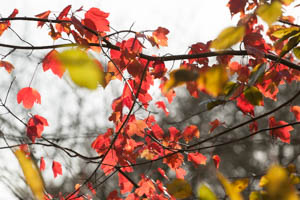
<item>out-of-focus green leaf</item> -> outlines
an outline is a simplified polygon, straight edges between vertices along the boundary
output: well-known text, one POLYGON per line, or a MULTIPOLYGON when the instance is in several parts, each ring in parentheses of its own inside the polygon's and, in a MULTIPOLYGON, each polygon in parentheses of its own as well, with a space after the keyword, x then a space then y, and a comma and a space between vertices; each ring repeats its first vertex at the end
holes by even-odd
POLYGON ((253 105, 258 106, 264 105, 263 104, 263 96, 259 90, 257 88, 253 86, 252 86, 248 88, 244 91, 245 98, 253 105))
POLYGON ((280 2, 276 1, 274 1, 270 4, 264 4, 260 6, 257 10, 257 15, 261 17, 269 26, 273 23, 282 15, 281 6, 282 6, 280 2))
POLYGON ((208 187, 204 184, 202 184, 198 189, 197 191, 198 195, 198 199, 201 200, 217 200, 217 198, 213 191, 208 187))
POLYGON ((185 180, 181 179, 174 179, 171 183, 167 184, 167 189, 168 193, 175 197, 177 199, 183 199, 188 197, 192 195, 192 188, 190 184, 185 180))

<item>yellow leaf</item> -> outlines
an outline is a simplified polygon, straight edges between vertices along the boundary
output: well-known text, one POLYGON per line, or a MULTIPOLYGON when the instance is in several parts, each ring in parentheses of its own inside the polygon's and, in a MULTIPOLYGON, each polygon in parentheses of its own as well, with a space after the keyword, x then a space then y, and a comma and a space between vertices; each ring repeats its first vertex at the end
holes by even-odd
POLYGON ((215 194, 214 195, 214 191, 213 193, 210 188, 203 184, 198 188, 197 193, 198 191, 198 199, 201 200, 217 200, 217 198, 215 194))
POLYGON ((100 69, 101 67, 97 61, 89 57, 87 53, 77 48, 78 49, 72 49, 61 52, 58 57, 62 64, 69 72, 69 74, 72 80, 76 85, 90 89, 97 89, 98 85, 100 84, 105 87, 104 72, 100 69))
POLYGON ((25 152, 20 149, 14 151, 14 153, 19 162, 19 163, 21 167, 26 181, 36 199, 41 200, 45 199, 44 198, 44 184, 43 179, 39 171, 39 170, 34 162, 31 158, 26 156, 25 152))
POLYGON ((163 89, 164 93, 168 92, 171 89, 178 86, 182 85, 187 82, 189 81, 193 81, 197 79, 198 75, 199 74, 195 72, 190 70, 182 69, 178 69, 173 71, 170 73, 170 78, 166 83, 163 89))
POLYGON ((282 3, 287 6, 291 4, 291 3, 295 1, 293 0, 281 0, 282 3))
POLYGON ((262 191, 258 192, 260 191, 255 191, 251 192, 251 193, 249 197, 249 200, 263 200, 268 198, 265 198, 266 194, 264 191, 262 191))
POLYGON ((293 49, 293 52, 295 56, 299 59, 300 59, 300 47, 297 47, 293 49))
POLYGON ((226 49, 230 47, 240 41, 241 41, 245 33, 245 27, 243 26, 240 26, 236 27, 229 27, 223 30, 218 36, 212 43, 210 47, 213 48, 218 49, 216 50, 226 49))
POLYGON ((299 27, 285 27, 283 28, 278 30, 272 33, 271 35, 277 38, 290 37, 296 34, 300 31, 299 27))
POLYGON ((206 92, 214 97, 216 97, 221 94, 224 94, 225 90, 225 87, 228 80, 228 75, 226 70, 224 66, 220 65, 216 65, 207 70, 207 71, 200 74, 197 80, 198 88, 201 90, 205 90, 206 92))
POLYGON ((254 86, 250 86, 252 87, 247 88, 244 92, 245 97, 252 105, 259 106, 263 105, 263 96, 259 90, 254 86))
POLYGON ((175 197, 177 199, 183 199, 188 197, 191 196, 192 192, 192 189, 189 183, 186 181, 182 179, 174 179, 171 183, 167 184, 167 189, 168 193, 175 197))
POLYGON ((281 3, 277 1, 273 1, 273 3, 271 4, 264 4, 260 6, 257 10, 257 15, 261 17, 269 26, 279 18, 282 14, 281 7, 281 3))
POLYGON ((231 183, 219 172, 217 172, 217 176, 219 180, 223 186, 225 190, 226 193, 231 200, 241 200, 243 199, 237 187, 236 187, 231 183))
POLYGON ((232 184, 236 190, 240 192, 244 190, 244 189, 248 187, 249 181, 249 179, 247 178, 242 178, 244 179, 239 179, 234 181, 232 184))

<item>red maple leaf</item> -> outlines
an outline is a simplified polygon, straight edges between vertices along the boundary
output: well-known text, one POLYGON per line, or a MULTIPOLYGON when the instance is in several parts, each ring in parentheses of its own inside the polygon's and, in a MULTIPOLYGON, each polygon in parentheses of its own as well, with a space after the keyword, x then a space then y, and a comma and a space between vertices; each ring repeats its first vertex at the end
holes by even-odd
MULTIPOLYGON (((48 19, 48 17, 51 12, 49 9, 48 11, 46 11, 42 13, 36 15, 34 16, 40 19, 48 19)), ((42 25, 43 26, 45 22, 41 21, 38 21, 38 26, 37 24, 38 28, 40 26, 42 29, 42 25)))
POLYGON ((241 110, 244 114, 250 113, 249 114, 253 116, 254 116, 254 107, 251 103, 250 104, 247 100, 244 95, 245 94, 241 94, 236 100, 237 100, 237 105, 241 110))
POLYGON ((95 30, 94 27, 95 27, 97 31, 102 32, 108 31, 110 30, 109 25, 109 21, 106 19, 109 15, 109 13, 106 13, 97 8, 90 8, 85 14, 85 19, 83 20, 85 25, 94 30, 95 30))
POLYGON ((194 137, 199 138, 200 136, 200 131, 199 131, 197 126, 195 125, 190 125, 186 127, 182 134, 184 139, 186 142, 187 143, 193 139, 194 137))
MULTIPOLYGON (((0 37, 6 29, 10 26, 10 21, 3 21, 1 22, 0 23, 0 37)), ((16 9, 14 9, 10 16, 7 18, 13 18, 18 14, 18 10, 16 9)))
POLYGON ((205 156, 202 154, 198 152, 194 153, 189 153, 188 156, 188 160, 193 162, 195 165, 196 166, 201 165, 199 164, 205 165, 206 163, 206 158, 207 160, 206 156, 205 156))
POLYGON ((38 91, 30 87, 25 87, 20 90, 17 95, 17 101, 20 105, 21 102, 23 102, 23 106, 27 109, 28 109, 32 108, 34 103, 35 103, 41 104, 41 97, 38 91))
POLYGON ((58 20, 62 20, 65 16, 66 17, 71 8, 71 5, 69 5, 65 7, 61 12, 57 18, 58 20))
POLYGON ((169 180, 169 179, 166 175, 164 170, 161 168, 157 168, 158 172, 166 179, 169 180))
POLYGON ((210 133, 212 133, 214 129, 223 124, 225 123, 221 123, 218 119, 213 120, 215 121, 210 122, 211 127, 212 126, 209 132, 210 133))
POLYGON ((119 178, 119 182, 120 192, 122 194, 126 194, 124 193, 130 192, 132 191, 133 185, 128 179, 119 172, 118 174, 119 178))
POLYGON ((7 72, 10 73, 11 73, 11 72, 14 68, 14 66, 10 63, 6 61, 0 61, 0 67, 4 67, 7 72))
POLYGON ((151 179, 147 178, 146 176, 142 174, 141 177, 141 179, 138 184, 139 186, 140 187, 136 189, 135 192, 139 197, 143 197, 141 196, 145 195, 149 197, 156 191, 155 188, 155 186, 151 179))
POLYGON ((245 6, 247 2, 247 0, 229 0, 228 5, 227 3, 228 8, 229 6, 230 12, 232 16, 239 12, 242 12, 243 14, 245 6))
MULTIPOLYGON (((209 47, 211 42, 208 42, 205 44, 201 42, 194 44, 191 46, 190 52, 189 50, 188 54, 190 55, 194 54, 198 54, 208 52, 210 51, 209 47)), ((208 66, 208 63, 209 61, 207 57, 206 58, 190 59, 189 58, 189 63, 191 64, 195 62, 199 62, 197 63, 201 64, 205 66, 208 66)))
POLYGON ((177 168, 176 170, 175 168, 176 178, 180 179, 184 179, 184 177, 186 174, 186 170, 185 170, 182 168, 177 168))
POLYGON ((163 109, 164 112, 167 117, 169 115, 168 108, 167 110, 165 103, 163 101, 159 101, 155 103, 157 107, 163 109))
POLYGON ((35 115, 31 118, 30 118, 27 124, 27 135, 31 140, 34 144, 36 138, 40 138, 44 129, 44 126, 48 126, 48 124, 47 120, 43 117, 38 115, 35 115))
MULTIPOLYGON (((281 141, 286 143, 290 143, 290 131, 294 130, 295 129, 291 126, 284 126, 286 127, 270 130, 270 135, 276 138, 279 137, 281 141)), ((287 125, 288 123, 284 121, 276 121, 274 116, 269 118, 269 127, 271 128, 284 125, 287 125)))
POLYGON ((153 74, 154 78, 155 78, 159 79, 164 76, 167 71, 167 67, 166 69, 165 65, 163 61, 155 61, 153 64, 153 69, 154 69, 151 73, 152 76, 153 74))
POLYGON ((40 171, 44 171, 45 169, 45 162, 43 157, 41 157, 40 160, 40 171))
POLYGON ((96 190, 93 188, 93 184, 90 182, 88 182, 87 185, 88 188, 92 193, 93 194, 95 195, 96 194, 96 190))
POLYGON ((55 178, 56 178, 58 174, 62 175, 62 168, 60 163, 56 161, 53 161, 52 165, 52 169, 54 177, 55 178))
POLYGON ((65 71, 65 69, 61 64, 59 60, 57 59, 58 55, 58 53, 55 49, 53 50, 52 50, 47 54, 43 60, 43 70, 46 71, 50 69, 56 75, 61 78, 63 75, 65 71))
POLYGON ((158 124, 154 124, 151 128, 153 134, 156 138, 156 139, 160 140, 163 139, 164 135, 164 132, 158 124))
POLYGON ((221 160, 219 156, 217 155, 213 155, 213 157, 212 157, 216 168, 218 169, 219 168, 220 160, 221 160))
POLYGON ((182 136, 181 132, 175 127, 170 127, 168 128, 170 136, 169 139, 171 141, 178 141, 182 136))
POLYGON ((300 121, 300 106, 291 106, 290 111, 293 112, 297 121, 300 121))

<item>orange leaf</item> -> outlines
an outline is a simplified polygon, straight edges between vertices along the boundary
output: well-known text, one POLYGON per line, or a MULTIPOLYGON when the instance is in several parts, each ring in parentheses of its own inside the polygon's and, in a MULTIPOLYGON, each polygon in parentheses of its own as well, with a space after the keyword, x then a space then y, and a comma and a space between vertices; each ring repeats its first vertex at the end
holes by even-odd
POLYGON ((110 31, 109 25, 109 21, 106 19, 109 15, 109 13, 106 13, 97 8, 92 8, 88 10, 85 15, 84 24, 88 26, 90 28, 95 28, 91 26, 95 26, 96 30, 100 32, 110 31))
POLYGON ((193 162, 195 165, 196 166, 201 164, 204 165, 206 164, 206 158, 207 160, 206 156, 205 156, 202 154, 198 152, 194 153, 189 153, 188 156, 188 160, 193 162))
POLYGON ((57 58, 58 57, 58 53, 55 49, 53 50, 52 50, 47 54, 43 60, 43 70, 46 71, 50 69, 56 75, 61 78, 63 75, 65 71, 65 70, 64 66, 63 68, 60 62, 57 58))
MULTIPOLYGON (((10 21, 2 21, 4 22, 0 22, 0 37, 6 29, 10 26, 10 21)), ((18 14, 18 10, 16 9, 14 9, 14 10, 8 18, 13 18, 18 14)))
MULTIPOLYGON (((290 143, 290 131, 294 130, 295 129, 291 126, 286 126, 286 127, 270 130, 270 135, 275 137, 275 138, 279 137, 281 141, 286 143, 290 143)), ((269 127, 272 128, 278 126, 280 126, 288 124, 287 122, 283 121, 277 121, 276 122, 275 117, 270 117, 269 120, 269 127)))
POLYGON ((186 174, 186 170, 185 170, 182 168, 178 168, 176 169, 175 170, 176 174, 176 178, 179 179, 184 179, 184 177, 186 174))
POLYGON ((293 112, 297 121, 300 121, 300 106, 291 106, 290 111, 293 112))
POLYGON ((128 192, 130 193, 132 191, 133 185, 127 178, 120 173, 118 173, 119 178, 119 182, 120 192, 122 194, 124 194, 128 192))
POLYGON ((153 37, 156 44, 162 46, 168 46, 168 38, 166 36, 169 32, 169 30, 165 28, 161 27, 158 27, 152 34, 153 37))
POLYGON ((199 131, 197 126, 195 125, 189 125, 191 126, 187 126, 183 132, 183 136, 184 140, 188 143, 189 141, 193 139, 193 137, 199 138, 200 134, 200 131, 199 131))
MULTIPOLYGON (((48 11, 46 11, 42 13, 36 15, 34 16, 40 19, 48 19, 48 17, 51 12, 49 9, 48 11)), ((38 26, 42 27, 43 26, 45 22, 41 21, 38 21, 38 25, 36 26, 40 27, 38 26)))
POLYGON ((163 101, 159 101, 155 103, 157 107, 163 109, 163 111, 164 111, 166 116, 168 116, 169 113, 167 108, 166 107, 165 103, 163 101))
POLYGON ((146 177, 144 176, 146 175, 140 175, 142 176, 140 182, 138 184, 140 187, 135 190, 135 193, 140 197, 144 196, 142 195, 151 196, 155 191, 155 186, 151 179, 150 179, 146 177))
POLYGON ((160 168, 157 168, 158 172, 165 178, 168 180, 170 179, 166 176, 166 175, 164 170, 160 168))
POLYGON ((43 157, 41 157, 40 160, 40 171, 44 171, 45 169, 45 162, 43 157))
POLYGON ((62 175, 62 168, 60 163, 55 161, 53 161, 52 165, 52 169, 54 176, 54 178, 56 178, 58 174, 62 175))
POLYGON ((30 87, 25 87, 20 90, 17 95, 17 101, 20 105, 21 102, 23 102, 23 106, 27 109, 28 109, 32 108, 34 103, 35 103, 41 104, 41 97, 38 91, 30 87))
POLYGON ((10 73, 11 73, 11 72, 14 68, 14 66, 10 63, 6 61, 0 61, 0 67, 4 67, 7 72, 10 73))
POLYGON ((221 160, 219 156, 217 155, 213 155, 213 157, 212 157, 216 168, 218 169, 219 168, 220 160, 221 160))

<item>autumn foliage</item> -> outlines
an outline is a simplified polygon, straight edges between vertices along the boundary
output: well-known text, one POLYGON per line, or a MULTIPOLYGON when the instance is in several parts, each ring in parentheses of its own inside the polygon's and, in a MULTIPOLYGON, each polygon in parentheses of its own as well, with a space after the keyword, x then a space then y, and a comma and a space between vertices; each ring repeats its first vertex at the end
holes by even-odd
MULTIPOLYGON (((10 44, 12 49, 47 49, 48 53, 44 55, 39 65, 45 71, 50 70, 61 82, 64 76, 74 85, 85 90, 95 90, 102 88, 101 92, 106 92, 105 88, 114 80, 123 83, 121 95, 110 102, 112 111, 108 119, 114 125, 103 132, 100 132, 89 146, 97 156, 89 157, 43 137, 44 129, 52 123, 38 113, 30 113, 31 109, 38 104, 43 104, 43 98, 36 84, 22 85, 16 96, 16 100, 20 107, 28 110, 29 116, 17 116, 5 101, 1 100, 0 105, 22 124, 29 140, 28 145, 35 145, 38 140, 63 151, 70 156, 78 157, 94 165, 94 172, 74 186, 74 190, 66 194, 50 194, 44 184, 42 176, 44 170, 52 168, 54 178, 63 174, 63 164, 52 159, 51 164, 44 157, 40 158, 39 167, 24 150, 25 147, 12 149, 23 171, 27 183, 36 199, 92 199, 96 197, 98 184, 93 185, 93 181, 97 174, 104 174, 108 181, 115 173, 118 178, 118 185, 108 193, 106 198, 111 200, 122 199, 130 200, 137 199, 174 199, 197 198, 201 200, 208 199, 217 199, 218 194, 204 183, 196 188, 186 179, 187 171, 183 165, 190 164, 196 169, 213 163, 215 170, 213 175, 219 180, 228 198, 235 200, 243 199, 244 191, 250 184, 247 178, 229 180, 220 172, 222 168, 222 156, 202 150, 230 144, 243 140, 251 140, 256 134, 264 134, 272 139, 270 143, 275 141, 289 144, 296 125, 300 123, 300 105, 295 99, 299 96, 300 92, 291 95, 274 109, 257 113, 257 108, 262 108, 270 101, 276 102, 282 85, 300 81, 300 25, 295 24, 293 16, 285 16, 284 11, 285 6, 289 6, 294 0, 275 0, 269 1, 251 0, 229 0, 227 5, 232 16, 240 16, 237 25, 226 28, 210 41, 200 41, 190 46, 187 54, 161 56, 144 54, 144 50, 148 47, 159 49, 168 46, 169 29, 159 26, 153 31, 125 31, 127 37, 114 37, 122 33, 110 29, 109 14, 98 8, 74 8, 70 5, 66 7, 56 16, 49 9, 31 18, 20 17, 16 8, 8 18, 0 18, 0 35, 13 25, 13 21, 21 20, 27 23, 37 23, 37 28, 47 29, 55 45, 46 47, 23 47, 10 44), (168 109, 176 97, 177 88, 186 89, 192 98, 198 99, 201 95, 209 95, 209 101, 205 102, 205 112, 213 112, 215 108, 231 103, 243 113, 244 119, 242 123, 231 126, 216 118, 209 123, 209 130, 208 134, 200 132, 200 127, 195 124, 189 124, 183 129, 170 125, 166 128, 161 125, 149 107, 153 104, 167 118, 172 111, 168 109), (155 180, 148 174, 138 174, 136 179, 132 177, 137 167, 158 162, 161 166, 151 171, 161 178, 155 180), (293 122, 288 122, 273 115, 278 109, 286 109, 294 114, 293 122), (232 136, 231 140, 225 141, 215 140, 222 136, 247 125, 248 133, 232 136), (165 63, 179 59, 181 63, 170 70, 165 63), (157 100, 149 91, 154 88, 163 97, 157 100), (105 63, 94 58, 91 52, 95 52, 106 59, 105 63), (258 121, 264 118, 268 121, 268 127, 260 127, 258 121), (238 61, 240 56, 246 56, 243 62, 238 61), (216 58, 214 62, 209 61, 210 56, 216 58), (88 192, 82 188, 89 188, 88 192)), ((294 164, 287 166, 274 165, 260 177, 259 190, 249 191, 249 199, 299 199, 294 185, 300 183, 294 164)), ((0 61, 1 73, 12 73, 17 66, 7 61, 6 56, 0 61)), ((8 84, 13 87, 13 82, 8 84)))

